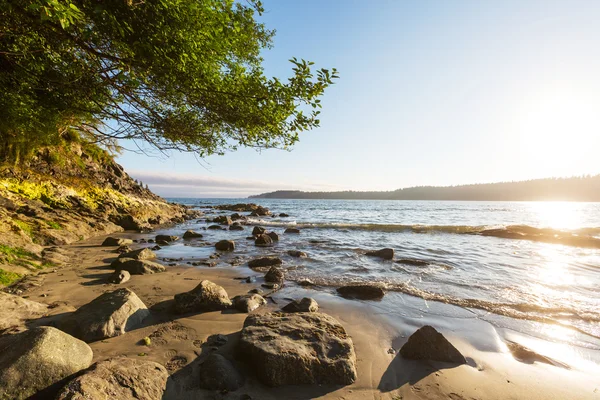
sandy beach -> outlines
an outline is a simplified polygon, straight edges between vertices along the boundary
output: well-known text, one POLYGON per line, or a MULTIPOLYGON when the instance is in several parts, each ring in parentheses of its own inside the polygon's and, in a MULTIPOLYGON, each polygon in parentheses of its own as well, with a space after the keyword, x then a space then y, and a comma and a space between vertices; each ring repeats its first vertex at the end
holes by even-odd
MULTIPOLYGON (((166 272, 147 275, 134 275, 131 280, 121 285, 105 283, 113 271, 109 265, 117 256, 113 248, 100 246, 104 236, 61 247, 71 256, 68 266, 25 279, 20 286, 25 298, 53 306, 49 317, 27 322, 29 327, 51 324, 103 293, 122 287, 132 289, 152 311, 152 316, 144 321, 144 327, 131 331, 124 335, 91 343, 94 362, 118 356, 151 360, 164 365, 170 374, 164 399, 222 398, 227 399, 409 399, 600 399, 600 382, 596 371, 570 366, 559 366, 524 358, 520 361, 514 358, 489 324, 471 319, 437 319, 430 314, 419 321, 405 319, 386 313, 384 304, 374 302, 346 300, 326 292, 296 286, 292 283, 272 295, 272 300, 254 312, 263 313, 277 310, 294 298, 312 297, 319 303, 320 311, 338 319, 351 337, 356 350, 358 379, 349 386, 309 385, 272 388, 262 385, 244 362, 236 359, 235 349, 246 314, 231 310, 179 316, 170 312, 174 295, 192 289, 202 280, 209 280, 224 287, 230 297, 247 293, 251 289, 260 287, 261 278, 254 283, 246 283, 238 278, 258 274, 245 266, 205 268, 182 266, 168 266, 166 272), (404 360, 397 352, 414 330, 425 324, 433 324, 458 348, 468 361, 467 365, 455 366, 437 362, 404 360), (232 393, 218 393, 201 389, 197 386, 198 366, 211 351, 216 351, 230 359, 246 378, 245 386, 232 393), (216 334, 226 335, 226 345, 215 347, 209 338, 216 334), (143 344, 144 337, 151 337, 151 345, 143 344)), ((123 232, 118 237, 135 239, 143 235, 123 232)))

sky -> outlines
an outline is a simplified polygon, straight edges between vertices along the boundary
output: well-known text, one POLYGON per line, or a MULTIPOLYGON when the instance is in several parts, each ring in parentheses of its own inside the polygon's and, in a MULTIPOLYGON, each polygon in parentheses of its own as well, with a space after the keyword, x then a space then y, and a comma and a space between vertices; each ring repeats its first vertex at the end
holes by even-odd
POLYGON ((266 75, 287 78, 292 66, 288 60, 293 57, 315 61, 315 67, 337 68, 341 79, 324 94, 320 128, 302 134, 292 151, 244 149, 199 160, 192 154, 172 153, 168 157, 140 155, 126 150, 118 159, 128 172, 163 197, 241 197, 281 189, 321 191, 342 190, 389 190, 420 185, 448 185, 510 181, 600 173, 600 2, 568 0, 488 1, 372 0, 262 0, 267 13, 258 19, 276 32, 273 48, 264 53, 266 75))

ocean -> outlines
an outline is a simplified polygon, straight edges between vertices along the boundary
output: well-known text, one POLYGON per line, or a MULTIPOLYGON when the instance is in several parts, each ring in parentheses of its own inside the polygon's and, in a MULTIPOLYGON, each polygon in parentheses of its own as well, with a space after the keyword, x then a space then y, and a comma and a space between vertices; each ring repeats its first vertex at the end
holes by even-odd
MULTIPOLYGON (((204 239, 213 243, 224 238, 236 241, 235 256, 249 259, 261 255, 283 255, 289 281, 309 279, 318 285, 317 290, 334 293, 335 288, 350 283, 371 283, 384 285, 388 292, 385 304, 373 304, 383 312, 394 312, 408 318, 421 318, 424 313, 437 313, 447 317, 460 318, 464 315, 488 322, 498 327, 598 352, 600 333, 600 245, 600 203, 405 201, 346 200, 202 199, 173 198, 168 200, 198 207, 209 216, 233 213, 207 208, 215 205, 253 202, 269 208, 276 215, 287 213, 289 217, 252 217, 249 222, 279 233, 282 239, 270 248, 259 248, 246 238, 252 231, 206 231, 204 239), (538 241, 536 235, 524 235, 523 239, 481 235, 484 230, 510 227, 526 232, 534 228, 543 229, 544 238, 584 238, 592 243, 580 247, 577 241, 567 242, 538 241), (387 247, 395 249, 395 260, 387 261, 363 255, 365 250, 374 250, 387 247), (292 249, 306 252, 309 257, 301 259, 286 257, 285 252, 292 249), (283 234, 286 227, 299 227, 301 235, 283 234)), ((158 251, 159 257, 180 258, 187 261, 208 256, 214 252, 214 247, 179 242, 158 251)), ((211 224, 199 219, 164 231, 181 235, 185 229, 201 230, 211 224)))

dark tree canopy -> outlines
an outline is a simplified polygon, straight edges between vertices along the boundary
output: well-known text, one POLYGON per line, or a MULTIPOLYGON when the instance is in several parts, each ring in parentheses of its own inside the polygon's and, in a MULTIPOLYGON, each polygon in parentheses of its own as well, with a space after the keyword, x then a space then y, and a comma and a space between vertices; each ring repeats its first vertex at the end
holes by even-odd
POLYGON ((55 143, 66 132, 76 130, 93 140, 122 139, 144 140, 161 150, 172 149, 195 152, 202 156, 234 150, 241 146, 287 148, 297 141, 299 132, 317 127, 319 122, 320 97, 337 76, 335 69, 311 71, 312 62, 294 59, 290 78, 284 81, 265 76, 262 65, 261 50, 271 47, 274 33, 254 18, 263 11, 259 1, 238 2, 231 0, 0 0, 0 134, 4 140, 0 147, 0 156, 18 158, 22 150, 55 143))

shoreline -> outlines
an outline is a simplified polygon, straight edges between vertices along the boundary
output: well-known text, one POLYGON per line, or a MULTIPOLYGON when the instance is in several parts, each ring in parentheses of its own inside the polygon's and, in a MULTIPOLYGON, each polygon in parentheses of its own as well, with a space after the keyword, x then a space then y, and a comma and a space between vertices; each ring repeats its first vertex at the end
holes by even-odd
MULTIPOLYGON (((246 393, 253 399, 307 399, 311 398, 344 399, 496 399, 515 398, 548 399, 600 399, 600 387, 593 372, 586 372, 576 368, 569 369, 538 362, 528 364, 517 360, 508 352, 493 326, 477 318, 457 315, 453 318, 433 313, 423 315, 421 320, 403 317, 401 312, 385 310, 387 300, 380 302, 345 300, 326 291, 303 288, 290 284, 272 295, 277 304, 270 302, 252 313, 262 313, 277 310, 292 298, 312 297, 319 303, 320 311, 338 319, 352 338, 357 356, 358 380, 351 385, 342 387, 323 385, 288 386, 269 388, 259 383, 242 361, 235 364, 249 378, 240 390, 221 397, 235 399, 246 393), (439 329, 467 358, 469 364, 451 368, 436 362, 416 362, 402 359, 396 351, 419 326, 430 324, 439 329), (390 354, 391 347, 396 353, 390 354)), ((49 270, 38 276, 44 280, 21 294, 31 300, 47 304, 58 304, 48 316, 29 325, 47 324, 97 297, 104 292, 126 287, 134 291, 153 313, 143 327, 116 337, 91 343, 95 362, 119 355, 155 361, 166 366, 171 373, 164 399, 209 397, 215 392, 194 388, 197 365, 210 351, 205 342, 211 335, 222 334, 230 338, 220 353, 234 359, 235 345, 247 314, 234 311, 212 312, 179 316, 168 312, 174 295, 194 288, 200 280, 207 279, 223 287, 230 297, 247 293, 251 289, 260 286, 260 279, 255 283, 246 283, 236 278, 259 274, 245 266, 212 268, 184 266, 167 267, 166 272, 148 275, 134 275, 130 281, 120 285, 104 283, 113 270, 109 264, 117 255, 112 247, 100 247, 104 235, 61 247, 72 253, 75 265, 49 270), (147 336, 156 337, 151 346, 138 344, 147 336)), ((128 232, 111 236, 135 239, 149 235, 128 232)), ((431 303, 427 306, 458 308, 431 303)))

